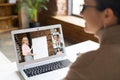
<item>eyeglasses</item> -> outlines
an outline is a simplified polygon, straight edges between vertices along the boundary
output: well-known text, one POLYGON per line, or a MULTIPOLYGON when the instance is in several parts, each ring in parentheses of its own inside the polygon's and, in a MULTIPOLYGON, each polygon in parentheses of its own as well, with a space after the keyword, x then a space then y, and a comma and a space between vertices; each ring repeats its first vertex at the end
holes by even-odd
POLYGON ((80 13, 83 13, 85 9, 89 7, 94 8, 96 8, 96 6, 92 5, 82 4, 84 5, 80 5, 80 9, 81 9, 80 13))

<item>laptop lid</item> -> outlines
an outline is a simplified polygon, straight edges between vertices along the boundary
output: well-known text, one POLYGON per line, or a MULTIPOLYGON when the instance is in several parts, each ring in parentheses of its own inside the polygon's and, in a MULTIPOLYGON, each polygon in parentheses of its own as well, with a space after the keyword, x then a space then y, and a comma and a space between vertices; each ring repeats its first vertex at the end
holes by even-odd
POLYGON ((40 62, 51 59, 56 58, 61 58, 65 57, 66 53, 65 55, 65 46, 63 36, 62 29, 60 24, 54 24, 56 25, 51 25, 39 27, 26 29, 16 30, 15 30, 11 32, 13 41, 14 43, 14 47, 16 55, 17 64, 18 68, 19 69, 25 65, 31 64, 36 62, 40 62))

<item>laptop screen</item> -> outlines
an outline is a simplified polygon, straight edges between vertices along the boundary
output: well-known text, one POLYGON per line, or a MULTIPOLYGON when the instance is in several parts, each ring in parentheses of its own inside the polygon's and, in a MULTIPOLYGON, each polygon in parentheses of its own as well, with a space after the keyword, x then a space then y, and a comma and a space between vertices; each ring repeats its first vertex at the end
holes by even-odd
POLYGON ((52 27, 52 26, 48 28, 46 27, 47 28, 43 27, 45 28, 40 27, 39 29, 37 28, 31 29, 33 28, 29 29, 18 30, 14 32, 12 33, 16 33, 12 35, 14 36, 13 37, 15 42, 16 51, 19 64, 20 63, 27 62, 40 59, 49 57, 51 56, 64 54, 64 44, 63 37, 61 29, 61 27, 52 27))

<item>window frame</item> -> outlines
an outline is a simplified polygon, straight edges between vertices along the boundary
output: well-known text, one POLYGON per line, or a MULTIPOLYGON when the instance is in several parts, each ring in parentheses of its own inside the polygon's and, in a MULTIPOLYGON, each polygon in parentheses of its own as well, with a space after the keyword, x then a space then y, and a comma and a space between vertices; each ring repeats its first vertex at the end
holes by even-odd
MULTIPOLYGON (((70 15, 82 18, 81 16, 73 13, 73 1, 75 0, 68 0, 68 15, 70 15)), ((82 2, 81 4, 83 4, 82 2)), ((84 1, 85 0, 83 0, 83 1, 84 1)))

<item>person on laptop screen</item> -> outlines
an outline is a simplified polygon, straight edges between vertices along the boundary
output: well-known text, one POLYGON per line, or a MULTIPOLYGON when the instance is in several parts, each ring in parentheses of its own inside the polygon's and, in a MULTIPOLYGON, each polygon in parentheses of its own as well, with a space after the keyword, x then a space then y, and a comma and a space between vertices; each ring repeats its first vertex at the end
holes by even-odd
POLYGON ((79 7, 82 7, 81 15, 85 20, 86 21, 84 31, 88 33, 93 34, 99 39, 100 46, 98 50, 94 51, 91 51, 84 54, 80 55, 77 59, 72 65, 65 79, 63 80, 120 80, 120 0, 84 0, 85 3, 79 7))
POLYGON ((57 53, 57 49, 60 47, 62 51, 62 43, 59 35, 57 34, 55 35, 53 35, 53 46, 55 51, 55 55, 57 53))
POLYGON ((63 54, 63 52, 59 46, 57 49, 57 53, 55 54, 59 54, 57 55, 62 54, 63 54))
POLYGON ((32 58, 33 55, 31 51, 33 49, 29 47, 29 41, 27 37, 23 37, 22 40, 22 54, 24 57, 25 62, 26 61, 30 61, 33 60, 33 56, 32 58))

